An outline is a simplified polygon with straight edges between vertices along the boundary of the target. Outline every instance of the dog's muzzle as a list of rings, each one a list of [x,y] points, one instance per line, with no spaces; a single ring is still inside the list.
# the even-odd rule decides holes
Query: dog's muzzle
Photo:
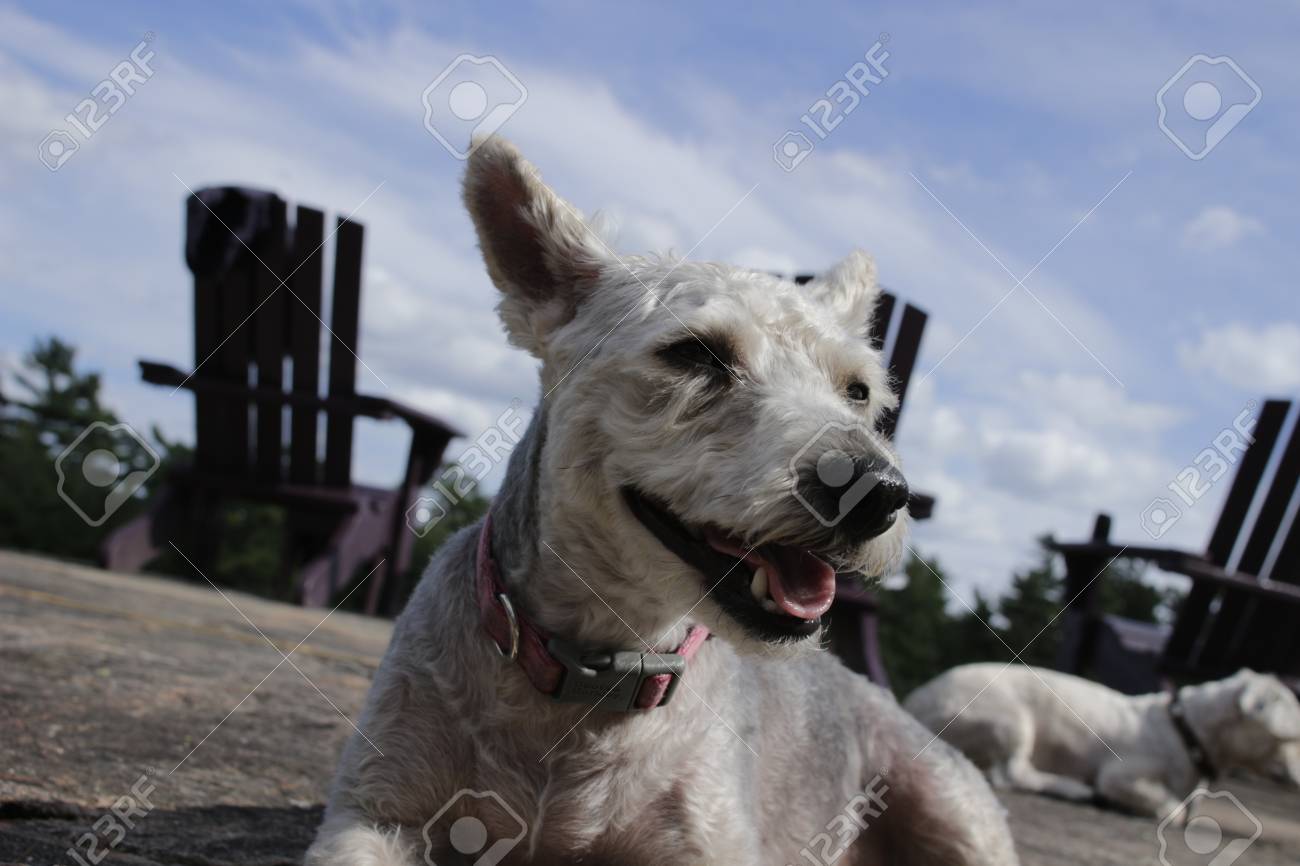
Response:
[[[815,461],[800,470],[797,480],[799,497],[826,525],[833,526],[836,540],[848,544],[861,544],[884,533],[893,525],[898,513],[908,504],[909,492],[907,482],[899,470],[881,456],[831,448],[818,455]]]

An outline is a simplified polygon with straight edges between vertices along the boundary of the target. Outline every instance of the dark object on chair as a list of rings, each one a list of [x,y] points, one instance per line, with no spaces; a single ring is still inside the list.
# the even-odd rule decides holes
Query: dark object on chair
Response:
[[[1087,674],[1129,694],[1156,690],[1176,679],[1212,679],[1229,675],[1243,667],[1275,673],[1295,687],[1300,686],[1300,520],[1293,516],[1286,526],[1287,512],[1300,480],[1300,423],[1293,423],[1286,439],[1281,436],[1293,403],[1271,399],[1264,404],[1249,446],[1245,451],[1204,555],[1157,547],[1117,545],[1109,541],[1110,517],[1098,515],[1092,541],[1068,544],[1053,542],[1049,546],[1063,555],[1066,565],[1065,599],[1072,600],[1063,617],[1064,631],[1059,668],[1070,673]],[[1146,559],[1165,571],[1191,577],[1192,587],[1179,607],[1171,629],[1099,614],[1099,576],[1116,557]],[[1178,514],[1176,503],[1155,501],[1152,506],[1165,509],[1163,525]],[[1270,479],[1266,471],[1276,463]]]
[[[844,576],[839,579],[835,601],[828,615],[829,646],[851,669],[865,674],[877,684],[888,687],[888,678],[879,647],[877,604],[873,593],[863,587],[854,577]],[[885,352],[900,404],[882,420],[880,429],[889,439],[894,437],[920,347],[921,340],[928,317],[926,313],[909,303],[903,303],[900,311],[897,297],[890,292],[881,292],[872,322],[870,339],[874,347]],[[917,520],[929,519],[936,503],[933,496],[912,491],[908,504],[910,515]],[[813,279],[815,275],[798,275],[794,279],[800,286]]]
[[[163,363],[139,361],[144,381],[194,392],[196,431],[193,464],[170,474],[150,511],[110,534],[101,550],[104,566],[119,570],[138,570],[174,538],[187,543],[183,553],[202,568],[216,550],[220,503],[228,498],[283,505],[286,519],[281,569],[296,599],[310,607],[330,604],[361,570],[376,567],[363,598],[366,612],[392,614],[398,603],[396,580],[409,566],[414,536],[406,527],[406,511],[439,462],[455,430],[439,420],[390,400],[356,394],[363,227],[341,216],[330,238],[325,238],[323,212],[299,205],[293,225],[287,223],[285,202],[273,193],[232,187],[203,189],[187,198],[185,258],[194,278],[195,369],[188,373]],[[354,484],[351,478],[353,426],[356,418],[401,419],[411,428],[412,438],[404,478],[395,491]],[[334,238],[334,269],[329,327],[322,318],[323,247]],[[327,396],[321,396],[322,330],[328,345]]]

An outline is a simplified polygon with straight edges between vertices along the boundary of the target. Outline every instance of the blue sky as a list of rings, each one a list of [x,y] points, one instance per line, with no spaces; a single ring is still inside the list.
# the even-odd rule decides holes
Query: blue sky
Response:
[[[916,547],[939,555],[960,590],[1003,587],[1013,569],[1029,563],[1038,533],[1083,534],[1097,508],[1115,514],[1118,535],[1141,540],[1143,508],[1254,399],[1300,391],[1300,306],[1296,300],[1300,74],[1292,60],[1299,13],[1285,4],[946,4],[592,4],[573,2],[490,10],[482,4],[0,4],[0,250],[0,363],[10,368],[36,335],[56,333],[81,346],[84,363],[105,370],[107,398],[129,422],[192,436],[191,398],[137,383],[136,357],[190,363],[190,285],[180,257],[182,201],[187,187],[238,181],[356,217],[369,227],[359,388],[406,399],[478,432],[515,399],[534,400],[533,364],[502,337],[456,186],[461,167],[424,128],[421,92],[459,53],[496,56],[528,89],[528,100],[501,128],[583,212],[603,211],[611,243],[628,252],[665,248],[786,271],[824,269],[857,245],[875,255],[885,284],[933,314],[899,441],[911,481],[940,497],[936,519],[915,529]],[[1189,159],[1157,126],[1156,92],[1195,54],[1230,57],[1260,87],[1261,100],[1203,160]],[[155,74],[55,173],[41,165],[36,146],[150,32]],[[775,165],[771,146],[886,33],[887,76],[792,173]],[[363,432],[356,471],[373,480],[393,479],[401,469],[402,436],[378,427]],[[1171,526],[1163,541],[1201,547],[1227,483],[1220,483]]]

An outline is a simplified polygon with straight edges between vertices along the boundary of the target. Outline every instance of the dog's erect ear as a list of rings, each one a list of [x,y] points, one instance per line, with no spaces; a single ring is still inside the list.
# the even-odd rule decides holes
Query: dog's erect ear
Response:
[[[1242,714],[1256,721],[1279,740],[1300,740],[1300,704],[1286,686],[1274,677],[1258,674],[1250,674],[1238,697],[1238,705]]]
[[[865,330],[871,319],[880,290],[876,282],[876,267],[870,256],[861,250],[854,250],[849,256],[821,276],[809,283],[808,288],[812,296],[833,309],[840,318],[852,327],[861,327]]]
[[[464,202],[473,221],[489,275],[503,295],[498,308],[512,342],[540,357],[544,354],[548,333],[571,319],[582,297],[597,281],[608,255],[580,215],[543,183],[537,170],[507,141],[495,136],[477,146],[468,162],[463,189]]]

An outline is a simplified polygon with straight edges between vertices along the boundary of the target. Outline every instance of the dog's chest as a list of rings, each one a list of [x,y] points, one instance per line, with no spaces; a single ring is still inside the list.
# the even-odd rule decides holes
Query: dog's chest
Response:
[[[606,784],[570,797],[559,795],[548,809],[539,840],[536,863],[571,863],[576,853],[584,863],[658,866],[666,862],[717,862],[709,854],[708,827],[719,817],[702,807],[687,780],[679,780],[657,794],[641,797],[630,791],[611,791]]]
[[[567,754],[553,769],[544,798],[544,808],[537,812],[534,843],[537,863],[571,862],[634,864],[729,862],[719,854],[718,844],[736,847],[740,842],[728,839],[738,812],[744,811],[740,793],[731,786],[732,776],[713,763],[717,753],[700,752],[680,740],[675,748],[628,748],[626,743],[615,753],[605,753],[599,746]]]

